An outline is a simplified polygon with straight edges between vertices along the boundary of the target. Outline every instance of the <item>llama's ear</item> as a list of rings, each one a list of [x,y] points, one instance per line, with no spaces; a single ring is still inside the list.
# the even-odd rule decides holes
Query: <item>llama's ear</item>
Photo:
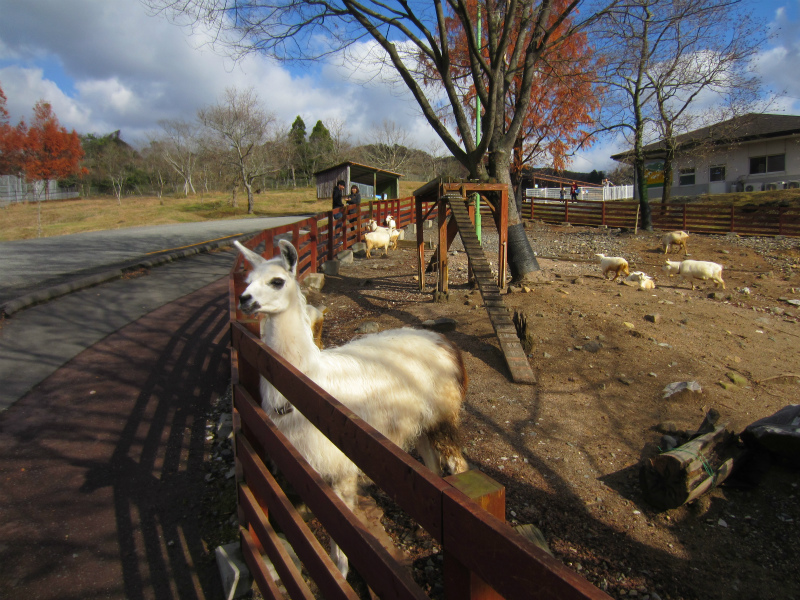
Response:
[[[294,246],[289,242],[285,240],[280,240],[279,243],[281,255],[285,263],[286,269],[296,276],[296,270],[298,259],[298,255]]]
[[[243,245],[237,241],[234,241],[234,244],[239,251],[244,256],[245,260],[249,262],[253,268],[257,267],[267,261],[262,256],[255,252],[247,248]]]

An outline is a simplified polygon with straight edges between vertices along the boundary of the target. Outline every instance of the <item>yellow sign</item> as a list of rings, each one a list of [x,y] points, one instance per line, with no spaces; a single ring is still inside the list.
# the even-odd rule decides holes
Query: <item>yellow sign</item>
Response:
[[[663,171],[664,167],[664,163],[660,161],[659,162],[655,162],[645,165],[645,175],[647,187],[662,187],[664,182],[664,175]]]

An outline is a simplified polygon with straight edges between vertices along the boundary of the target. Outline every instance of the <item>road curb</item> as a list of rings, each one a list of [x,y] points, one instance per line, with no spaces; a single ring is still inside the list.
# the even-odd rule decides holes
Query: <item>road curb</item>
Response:
[[[125,273],[144,268],[149,269],[195,255],[232,246],[234,241],[242,241],[250,238],[254,234],[247,234],[232,237],[217,241],[205,243],[156,256],[151,258],[137,260],[123,267],[102,272],[38,290],[16,298],[7,302],[0,308],[0,312],[7,317],[35,305],[45,303],[73,292],[95,286],[111,280],[123,277]]]

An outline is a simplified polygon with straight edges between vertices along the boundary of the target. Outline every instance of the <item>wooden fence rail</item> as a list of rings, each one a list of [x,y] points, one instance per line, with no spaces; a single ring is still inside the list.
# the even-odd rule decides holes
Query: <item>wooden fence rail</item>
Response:
[[[687,230],[697,233],[722,234],[733,232],[744,235],[800,237],[800,207],[774,206],[738,206],[731,204],[651,204],[652,225],[657,230]],[[621,227],[636,227],[638,202],[593,202],[549,200],[535,198],[523,203],[523,218],[536,219],[551,223],[570,223],[574,225]]]
[[[246,264],[238,258],[230,277],[231,345],[236,468],[242,552],[261,593],[268,598],[282,598],[261,557],[269,557],[291,598],[314,598],[304,577],[310,578],[325,598],[357,599],[356,595],[286,496],[265,462],[267,456],[344,552],[372,590],[383,599],[417,599],[428,598],[405,567],[400,566],[282,435],[259,405],[259,380],[263,375],[378,486],[441,545],[444,557],[443,570],[446,598],[455,600],[505,597],[511,599],[608,599],[607,595],[524,538],[504,522],[504,493],[495,517],[461,492],[458,476],[442,479],[400,449],[265,345],[259,338],[259,321],[247,317],[238,310],[238,297],[245,288]],[[329,236],[345,240],[328,229],[330,214],[324,214],[260,233],[246,244],[252,249],[263,248],[262,256],[274,256],[277,236],[291,237],[300,254],[299,277],[316,270],[326,257]],[[410,202],[392,201],[361,208],[375,218],[393,214],[399,226],[412,220],[413,198]],[[304,573],[297,571],[276,534],[280,529],[302,562]]]

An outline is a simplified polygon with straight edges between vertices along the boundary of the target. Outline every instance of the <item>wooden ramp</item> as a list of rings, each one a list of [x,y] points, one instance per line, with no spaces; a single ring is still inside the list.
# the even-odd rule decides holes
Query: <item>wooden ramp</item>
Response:
[[[460,195],[446,194],[444,197],[449,205],[459,231],[464,248],[471,264],[473,274],[478,286],[488,314],[514,382],[519,383],[532,384],[536,383],[535,377],[521,345],[514,325],[508,309],[504,303],[490,266],[475,232],[474,225],[470,219],[464,198]]]

